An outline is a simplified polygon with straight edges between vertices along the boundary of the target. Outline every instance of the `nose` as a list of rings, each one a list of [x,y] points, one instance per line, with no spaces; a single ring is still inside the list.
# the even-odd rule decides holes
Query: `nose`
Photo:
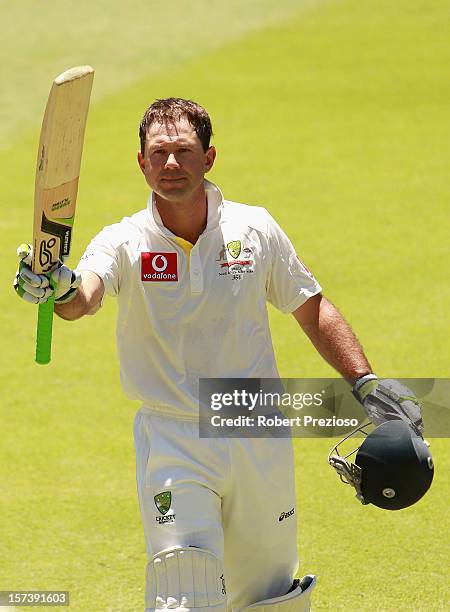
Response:
[[[178,168],[179,166],[174,154],[172,153],[170,153],[166,161],[165,167],[168,168]]]

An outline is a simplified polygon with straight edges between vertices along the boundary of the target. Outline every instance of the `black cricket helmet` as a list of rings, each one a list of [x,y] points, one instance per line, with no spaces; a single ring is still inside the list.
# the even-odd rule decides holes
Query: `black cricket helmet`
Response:
[[[413,431],[409,425],[401,420],[391,420],[383,423],[367,434],[368,425],[360,427],[344,438],[333,448],[329,455],[328,460],[338,473],[342,481],[353,486],[356,491],[356,497],[364,504],[373,504],[381,508],[392,510],[403,509],[416,503],[429,489],[433,480],[434,468],[433,461],[427,443]],[[341,455],[339,451],[340,445],[360,430],[366,437],[360,446],[345,455]],[[356,453],[353,464],[349,458]]]

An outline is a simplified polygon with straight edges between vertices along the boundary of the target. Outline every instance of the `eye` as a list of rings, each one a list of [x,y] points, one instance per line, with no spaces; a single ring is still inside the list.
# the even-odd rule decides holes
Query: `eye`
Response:
[[[178,152],[181,153],[185,153],[190,151],[190,149],[185,147],[182,147],[178,149]]]

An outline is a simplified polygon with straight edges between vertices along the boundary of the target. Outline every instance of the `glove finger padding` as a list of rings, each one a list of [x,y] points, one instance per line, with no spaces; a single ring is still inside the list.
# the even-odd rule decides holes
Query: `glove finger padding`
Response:
[[[19,258],[21,260],[26,264],[31,267],[32,261],[32,255],[33,249],[31,244],[27,243],[22,243],[17,249],[16,251]]]
[[[48,277],[42,274],[35,274],[31,269],[28,264],[24,263],[24,260],[22,260],[19,265],[19,277],[26,283],[33,287],[38,288],[43,287],[41,288],[49,287],[50,283]]]
[[[18,279],[18,284],[21,289],[27,294],[37,298],[45,298],[45,302],[49,296],[53,293],[53,289],[49,286],[45,287],[37,287],[32,285],[25,281],[19,276]]]
[[[376,426],[386,421],[400,419],[408,423],[413,429],[417,435],[423,437],[424,427],[421,412],[421,404],[410,389],[398,381],[393,379],[378,380],[373,377],[365,381],[357,381],[353,390],[354,394],[364,407],[369,418]]]
[[[379,393],[388,398],[395,406],[398,404],[404,416],[412,422],[422,435],[424,430],[421,409],[422,407],[420,402],[411,390],[400,382],[393,379],[383,379],[380,384]]]
[[[17,274],[13,284],[14,288],[16,292],[21,298],[30,303],[35,304],[40,304],[46,302],[53,291],[50,287],[45,288],[45,289],[33,287],[29,285],[20,279],[19,275]],[[35,292],[41,292],[40,295],[35,295]]]

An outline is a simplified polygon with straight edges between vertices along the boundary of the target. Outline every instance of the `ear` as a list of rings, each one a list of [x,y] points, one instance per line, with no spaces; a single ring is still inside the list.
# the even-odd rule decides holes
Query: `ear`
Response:
[[[137,156],[137,160],[140,168],[143,173],[145,169],[145,160],[140,150],[139,149]]]
[[[209,172],[213,166],[216,156],[216,150],[214,146],[210,146],[205,154],[205,172]]]

